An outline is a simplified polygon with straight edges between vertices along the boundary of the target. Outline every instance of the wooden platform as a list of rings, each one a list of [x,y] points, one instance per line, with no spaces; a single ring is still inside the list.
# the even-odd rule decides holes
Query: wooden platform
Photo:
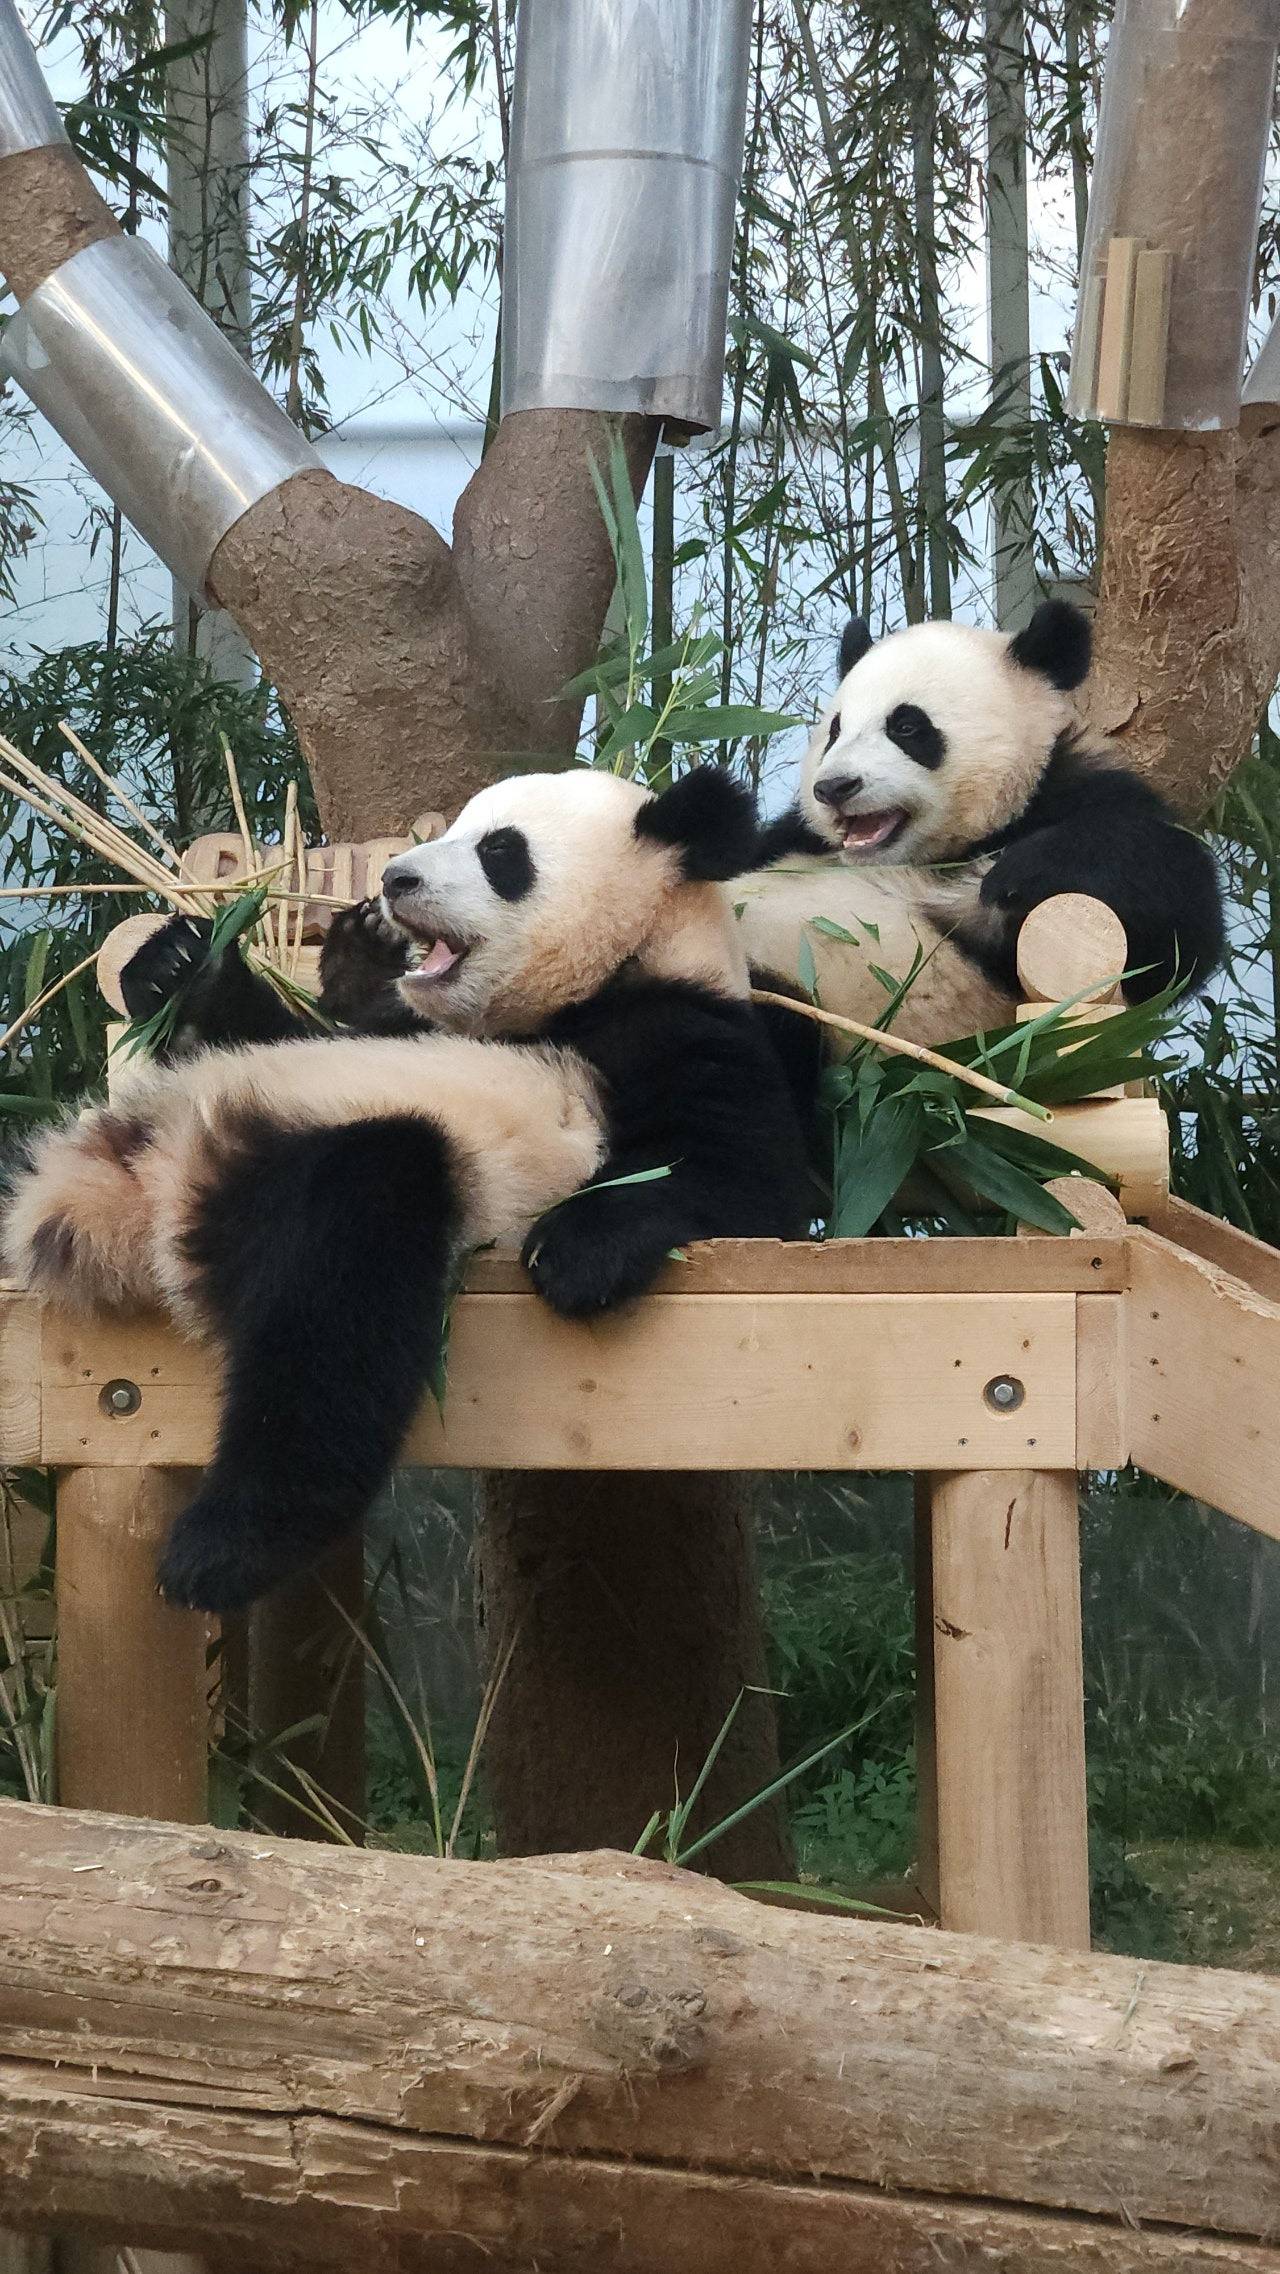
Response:
[[[1179,1207],[1176,1240],[1139,1228],[1111,1237],[712,1244],[667,1267],[656,1293],[627,1312],[588,1325],[559,1321],[532,1293],[514,1256],[478,1257],[453,1310],[444,1411],[427,1401],[405,1449],[408,1461],[458,1468],[952,1470],[1115,1468],[1131,1460],[1269,1533],[1280,1532],[1280,1420],[1272,1386],[1280,1373],[1280,1307],[1273,1251]],[[157,1320],[81,1321],[13,1292],[0,1296],[0,1448],[7,1463],[100,1468],[193,1468],[209,1459],[217,1419],[218,1367],[210,1351]],[[1193,1253],[1198,1224],[1211,1256]]]

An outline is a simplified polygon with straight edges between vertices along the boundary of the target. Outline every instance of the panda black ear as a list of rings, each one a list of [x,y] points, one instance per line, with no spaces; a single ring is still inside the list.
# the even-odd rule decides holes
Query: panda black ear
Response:
[[[717,765],[706,765],[689,772],[642,807],[633,826],[639,839],[671,847],[679,853],[683,877],[688,881],[724,881],[750,867],[756,856],[759,832],[754,803],[747,789]]]
[[[873,644],[871,631],[864,619],[853,614],[849,619],[841,636],[838,661],[840,678],[844,677],[862,658]]]
[[[1087,676],[1091,661],[1092,635],[1089,621],[1084,612],[1070,602],[1057,599],[1045,601],[1036,608],[1028,625],[1013,637],[1009,647],[1012,660],[1022,667],[1037,672],[1059,691],[1068,691],[1080,685]]]

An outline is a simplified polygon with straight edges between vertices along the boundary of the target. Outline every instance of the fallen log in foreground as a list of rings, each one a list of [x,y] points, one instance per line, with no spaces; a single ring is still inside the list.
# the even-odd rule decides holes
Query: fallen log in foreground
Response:
[[[1280,2271],[1280,1986],[1263,1980],[767,1910],[700,1878],[614,1855],[501,1864],[441,1863],[0,1803],[0,2222],[194,2251],[227,2268],[340,2266],[380,2274],[609,2269],[609,2274],[936,2274],[942,2266],[1015,2274]]]

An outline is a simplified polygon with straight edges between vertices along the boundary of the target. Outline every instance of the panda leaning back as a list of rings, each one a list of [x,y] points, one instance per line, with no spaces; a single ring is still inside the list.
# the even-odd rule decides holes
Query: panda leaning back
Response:
[[[802,1237],[813,1205],[803,1134],[786,1080],[750,1001],[745,961],[722,881],[754,860],[759,840],[750,797],[716,767],[695,771],[658,796],[604,772],[529,775],[480,792],[442,838],[394,861],[383,878],[390,927],[370,903],[337,920],[326,950],[322,1007],[366,1031],[316,1039],[233,949],[211,968],[195,955],[208,939],[189,918],[172,919],[131,962],[122,982],[131,1016],[145,1016],[180,989],[179,1058],[140,1074],[123,1099],[38,1138],[7,1212],[7,1263],[18,1278],[60,1302],[94,1310],[156,1305],[222,1348],[225,1381],[214,1458],[161,1556],[160,1589],[174,1603],[228,1612],[294,1574],[355,1522],[389,1475],[411,1419],[439,1366],[449,1291],[468,1252],[489,1242],[521,1242],[535,1289],[562,1315],[589,1319],[645,1290],[673,1248],[712,1236]]]

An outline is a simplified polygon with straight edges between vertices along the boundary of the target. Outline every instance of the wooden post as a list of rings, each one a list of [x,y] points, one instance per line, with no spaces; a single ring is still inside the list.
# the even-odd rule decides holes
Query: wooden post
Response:
[[[922,1490],[933,1608],[923,1696],[932,1688],[932,1731],[925,1734],[936,1765],[936,1869],[941,1922],[948,1928],[1081,1950],[1090,1946],[1077,1490],[1074,1472],[936,1473]]]
[[[207,1813],[208,1623],[201,1615],[170,1609],[156,1595],[156,1555],[189,1492],[184,1472],[123,1467],[70,1469],[59,1476],[57,1565],[58,1635],[57,1747],[59,1796],[63,1804],[183,1822],[204,1822]]]

